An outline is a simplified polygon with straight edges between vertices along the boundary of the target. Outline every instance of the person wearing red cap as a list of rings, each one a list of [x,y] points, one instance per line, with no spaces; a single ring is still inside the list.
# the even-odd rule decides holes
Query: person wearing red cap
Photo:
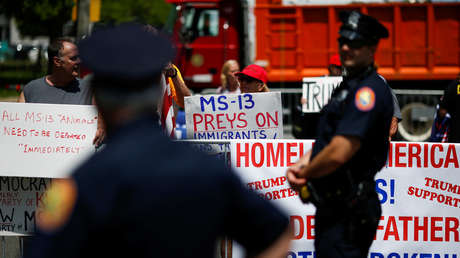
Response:
[[[341,63],[339,54],[333,54],[329,60],[328,70],[329,72],[329,76],[342,76],[342,65]]]
[[[243,71],[234,74],[237,76],[240,83],[240,88],[242,93],[249,93],[266,92],[270,92],[266,84],[267,82],[267,74],[263,67],[253,64],[251,64],[244,68]]]

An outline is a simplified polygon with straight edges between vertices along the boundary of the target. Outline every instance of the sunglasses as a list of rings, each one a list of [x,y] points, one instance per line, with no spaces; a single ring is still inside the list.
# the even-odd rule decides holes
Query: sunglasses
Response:
[[[364,46],[369,45],[369,42],[365,40],[350,40],[344,37],[339,37],[338,40],[339,46],[341,47],[346,44],[349,47],[353,49],[358,49],[363,47]]]
[[[253,82],[261,82],[261,81],[254,78],[247,76],[242,75],[238,76],[238,79],[242,82],[252,83]]]

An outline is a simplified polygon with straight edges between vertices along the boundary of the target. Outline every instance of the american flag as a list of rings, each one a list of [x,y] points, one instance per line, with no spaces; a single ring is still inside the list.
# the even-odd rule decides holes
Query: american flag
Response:
[[[167,82],[164,75],[162,75],[161,83],[162,87],[162,97],[159,104],[160,118],[161,125],[165,134],[168,135],[171,139],[175,139],[174,131],[176,126],[175,123],[174,111],[173,100],[173,94],[172,96],[170,81]]]

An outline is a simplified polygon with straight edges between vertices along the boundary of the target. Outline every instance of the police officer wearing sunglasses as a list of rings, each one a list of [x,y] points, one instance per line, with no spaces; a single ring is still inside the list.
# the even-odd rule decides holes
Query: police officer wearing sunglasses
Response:
[[[303,202],[312,202],[317,208],[315,219],[315,248],[317,257],[366,257],[375,235],[381,213],[381,206],[375,190],[374,176],[385,164],[389,146],[389,130],[393,112],[393,104],[389,86],[374,68],[374,56],[380,39],[388,37],[388,30],[374,18],[355,11],[340,13],[341,26],[338,40],[340,58],[345,70],[343,81],[333,94],[329,103],[322,109],[317,139],[312,151],[304,156],[287,171],[287,177],[292,187],[299,191]]]

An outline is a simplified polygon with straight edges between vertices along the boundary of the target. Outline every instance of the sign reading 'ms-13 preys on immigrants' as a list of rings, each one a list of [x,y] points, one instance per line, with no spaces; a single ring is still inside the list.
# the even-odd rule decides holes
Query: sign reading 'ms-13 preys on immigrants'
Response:
[[[320,112],[323,106],[327,104],[332,94],[333,90],[339,86],[343,78],[339,76],[338,77],[334,76],[335,77],[309,77],[303,78],[303,87],[302,96],[306,101],[301,108],[304,113],[315,113]]]
[[[213,140],[230,139],[281,139],[283,135],[282,109],[280,92],[271,92],[269,93],[256,93],[236,94],[214,95],[194,96],[185,98],[185,104],[187,131],[187,138],[192,139],[209,139]]]

